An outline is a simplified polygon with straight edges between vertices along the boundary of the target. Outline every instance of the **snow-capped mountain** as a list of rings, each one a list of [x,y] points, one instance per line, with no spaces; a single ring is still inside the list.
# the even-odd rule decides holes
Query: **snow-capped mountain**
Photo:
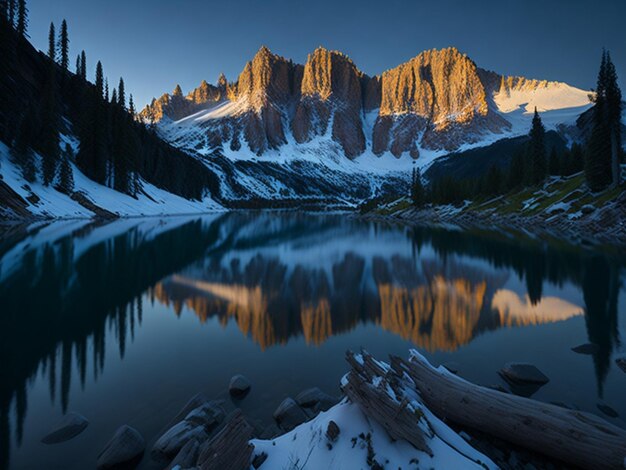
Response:
[[[222,74],[216,87],[205,82],[184,97],[180,88],[155,100],[140,113],[143,119],[156,125],[161,135],[173,144],[190,152],[206,156],[222,155],[233,159],[279,161],[316,156],[318,160],[353,160],[358,168],[371,165],[371,156],[415,160],[420,167],[430,162],[434,157],[464,148],[480,145],[527,132],[534,107],[543,114],[548,128],[554,128],[559,124],[573,124],[577,116],[590,106],[588,92],[560,83],[505,76],[479,68],[471,59],[454,48],[426,51],[405,63],[374,77],[366,76],[345,54],[320,48],[310,54],[305,65],[296,64],[262,47],[234,82],[228,83]],[[406,169],[406,164],[387,159],[382,166],[387,171]],[[361,159],[366,160],[366,165],[359,165]]]

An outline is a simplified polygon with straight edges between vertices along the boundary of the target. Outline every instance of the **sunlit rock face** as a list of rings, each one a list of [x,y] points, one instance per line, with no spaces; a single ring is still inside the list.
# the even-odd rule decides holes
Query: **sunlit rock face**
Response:
[[[306,64],[300,65],[273,53],[266,47],[261,47],[252,60],[247,63],[235,82],[229,84],[222,75],[215,86],[204,82],[185,97],[180,89],[156,99],[139,114],[144,121],[157,124],[164,138],[187,151],[223,156],[225,148],[229,156],[289,154],[295,151],[326,158],[346,157],[353,160],[364,154],[419,157],[422,152],[439,153],[452,152],[467,144],[478,144],[499,135],[505,137],[527,131],[531,119],[515,113],[523,107],[526,115],[536,107],[541,111],[573,109],[589,104],[587,93],[562,83],[503,76],[480,68],[468,57],[453,47],[423,52],[407,62],[373,77],[363,74],[346,54],[320,47],[308,55]]]
[[[203,80],[199,86],[190,92],[187,96],[183,96],[180,86],[176,87],[172,94],[164,94],[159,98],[154,100],[139,113],[139,117],[143,120],[149,122],[158,122],[167,117],[173,120],[178,120],[210,105],[218,103],[227,98],[227,82],[225,76],[221,73],[217,86],[212,85]]]
[[[362,91],[361,84],[363,75],[349,58],[340,52],[318,48],[310,55],[304,68],[301,90],[301,99],[296,110],[292,125],[295,140],[300,143],[308,141],[315,136],[326,134],[329,122],[332,116],[332,139],[340,144],[346,156],[353,157],[361,154],[365,149],[365,137],[363,132],[361,119],[362,103]]]
[[[506,121],[492,112],[489,106],[489,90],[483,82],[478,69],[474,62],[454,48],[425,51],[407,62],[382,74],[382,97],[378,120],[374,129],[373,149],[376,154],[389,150],[396,156],[408,151],[415,159],[418,155],[417,145],[427,148],[452,150],[462,144],[471,142],[487,131],[497,132],[507,127]]]

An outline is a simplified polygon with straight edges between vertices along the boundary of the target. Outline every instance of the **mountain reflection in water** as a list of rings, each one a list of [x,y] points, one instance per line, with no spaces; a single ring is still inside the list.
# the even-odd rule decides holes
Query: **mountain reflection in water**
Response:
[[[295,213],[250,213],[240,212],[205,217],[117,221],[103,225],[87,222],[62,222],[0,233],[0,370],[0,456],[0,468],[9,468],[10,434],[20,445],[27,408],[28,385],[39,373],[47,375],[50,400],[59,400],[63,410],[68,410],[71,377],[74,366],[83,388],[91,362],[95,381],[105,372],[106,335],[113,335],[122,360],[143,320],[146,298],[161,303],[180,316],[185,307],[194,312],[202,324],[215,317],[224,326],[232,322],[263,351],[301,337],[311,347],[322,347],[331,336],[348,334],[360,325],[374,325],[430,352],[459,350],[479,336],[502,329],[561,322],[584,315],[588,341],[598,345],[592,356],[599,396],[619,340],[617,317],[623,259],[597,252],[552,246],[535,241],[511,239],[498,235],[427,228],[407,229],[354,220],[345,215],[326,216]],[[576,301],[543,294],[547,285],[561,287],[567,284],[581,292]],[[8,414],[15,409],[14,432]]]

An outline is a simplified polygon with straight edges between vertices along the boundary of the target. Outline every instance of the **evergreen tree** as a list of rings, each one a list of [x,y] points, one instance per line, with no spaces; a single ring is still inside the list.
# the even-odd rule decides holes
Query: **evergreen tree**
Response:
[[[501,194],[503,189],[502,180],[502,173],[500,169],[497,165],[493,164],[490,168],[485,178],[482,192],[486,196],[496,196]]]
[[[112,92],[111,98],[111,102],[112,104],[116,104],[118,103],[117,96],[117,92],[115,88],[114,88]]]
[[[585,158],[583,149],[580,144],[574,143],[570,150],[570,168],[571,174],[577,173],[583,171],[585,164]]]
[[[49,43],[48,56],[54,63],[56,60],[56,39],[54,23],[50,22],[49,35]]]
[[[104,93],[104,97],[106,102],[109,102],[109,90],[108,79],[105,78]]]
[[[83,80],[87,81],[87,73],[86,54],[84,50],[81,52],[80,69],[80,76]]]
[[[593,125],[591,135],[588,142],[585,159],[585,173],[587,184],[592,191],[600,191],[606,188],[612,182],[611,167],[611,127],[608,112],[609,106],[607,102],[608,64],[607,51],[603,51],[600,68],[598,75],[597,86],[595,95],[593,99],[595,103],[593,110]]]
[[[524,153],[520,151],[513,156],[509,170],[506,186],[510,190],[512,190],[521,188],[526,180],[525,173],[526,175],[525,161],[525,157]]]
[[[414,168],[412,176],[411,195],[411,199],[415,207],[421,207],[424,205],[426,198],[425,192],[421,177],[421,173],[419,168]]]
[[[130,94],[129,99],[129,113],[133,118],[134,119],[136,113],[134,103],[133,96],[134,95]]]
[[[531,168],[531,183],[537,185],[541,184],[544,181],[547,174],[547,161],[545,149],[545,131],[539,115],[536,108],[532,122],[532,127],[529,135],[530,137],[529,147]]]
[[[81,75],[81,68],[82,70],[81,63],[81,56],[79,53],[76,58],[75,67],[76,68],[75,73],[77,77],[80,77]]]
[[[37,119],[33,108],[29,107],[20,121],[16,138],[12,149],[12,153],[15,163],[21,167],[23,177],[27,181],[33,183],[36,179],[36,170],[33,150],[32,149],[33,142],[36,140],[35,135],[35,128],[37,124]]]
[[[555,176],[563,174],[561,168],[561,163],[555,147],[553,145],[549,158],[549,174]]]
[[[27,31],[28,27],[28,9],[26,5],[26,0],[18,0],[17,23],[17,33],[24,37],[28,37]]]
[[[70,162],[73,158],[73,153],[72,149],[70,145],[66,143],[65,149],[62,156],[60,168],[59,183],[60,188],[63,193],[69,194],[73,191],[74,185],[73,172],[71,167]]]
[[[46,186],[52,183],[55,177],[59,158],[59,123],[60,119],[57,98],[57,91],[55,63],[51,61],[49,68],[48,77],[45,84],[42,102],[41,122],[42,126],[41,133],[41,142],[40,142],[42,158],[43,182]]]
[[[100,61],[98,61],[96,66],[95,79],[95,84],[98,95],[98,96],[103,97],[104,95],[104,78],[102,65]]]
[[[118,88],[117,101],[120,106],[124,109],[126,109],[125,89],[124,84],[123,78],[120,78]]]
[[[59,44],[60,62],[61,67],[65,70],[69,70],[69,39],[68,34],[67,23],[64,18],[61,28]]]
[[[606,82],[605,86],[606,110],[607,125],[610,136],[611,154],[611,187],[616,188],[620,183],[621,170],[620,167],[620,160],[622,148],[621,139],[622,94],[618,84],[618,80],[614,64],[613,64],[609,53],[607,51],[606,62]]]

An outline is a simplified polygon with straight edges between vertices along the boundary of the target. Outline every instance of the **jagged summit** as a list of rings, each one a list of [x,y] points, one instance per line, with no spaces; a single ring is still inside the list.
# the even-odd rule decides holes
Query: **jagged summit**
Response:
[[[378,156],[389,153],[397,157],[407,154],[416,159],[424,152],[450,152],[464,145],[474,145],[498,135],[509,136],[525,127],[525,113],[536,105],[541,112],[589,106],[587,93],[562,83],[503,76],[483,69],[455,47],[427,50],[404,63],[373,77],[365,75],[345,53],[320,46],[308,55],[305,65],[301,65],[274,53],[266,46],[261,46],[232,84],[221,74],[216,85],[203,82],[185,97],[180,90],[155,100],[139,114],[144,120],[156,123],[176,122],[202,128],[193,131],[193,138],[185,148],[196,149],[202,147],[201,136],[207,153],[226,148],[235,154],[249,150],[258,156],[289,144],[309,146],[321,139],[329,145],[325,151],[355,158],[367,152]],[[181,132],[176,131],[176,140],[182,141]]]

